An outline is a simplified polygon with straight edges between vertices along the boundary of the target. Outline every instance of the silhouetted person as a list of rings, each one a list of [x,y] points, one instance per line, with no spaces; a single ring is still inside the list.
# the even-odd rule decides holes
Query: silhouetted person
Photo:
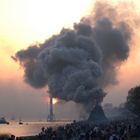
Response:
[[[12,136],[8,139],[11,140],[15,140],[15,136],[14,135],[10,135]]]

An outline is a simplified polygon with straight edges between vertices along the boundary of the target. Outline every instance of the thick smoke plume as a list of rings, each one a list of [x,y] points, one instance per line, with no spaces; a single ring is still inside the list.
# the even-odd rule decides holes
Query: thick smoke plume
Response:
[[[102,101],[105,94],[103,88],[107,87],[108,85],[116,83],[117,67],[124,61],[128,58],[132,33],[131,25],[129,20],[126,20],[129,15],[126,15],[126,19],[120,12],[117,8],[105,3],[101,3],[97,2],[90,16],[83,18],[80,23],[74,24],[72,29],[62,29],[58,35],[55,35],[48,39],[42,44],[29,46],[27,49],[18,51],[15,56],[16,58],[24,68],[25,76],[25,81],[33,87],[38,88],[43,88],[47,86],[49,87],[49,91],[53,96],[66,101],[73,101],[85,105],[85,107],[94,104],[94,100]]]

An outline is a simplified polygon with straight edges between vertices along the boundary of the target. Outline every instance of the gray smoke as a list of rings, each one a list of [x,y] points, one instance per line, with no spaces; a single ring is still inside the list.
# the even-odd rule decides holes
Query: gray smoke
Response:
[[[52,96],[67,101],[73,101],[82,104],[86,106],[92,106],[95,100],[102,101],[105,95],[103,88],[107,87],[108,85],[116,83],[116,76],[117,72],[116,69],[122,62],[128,58],[132,31],[130,27],[129,23],[127,23],[123,17],[118,20],[116,20],[118,16],[117,11],[114,7],[104,3],[97,2],[93,11],[90,16],[82,19],[80,23],[74,24],[73,29],[62,29],[60,33],[48,39],[42,44],[30,46],[27,49],[18,51],[15,56],[16,58],[24,68],[25,77],[25,81],[33,87],[38,88],[43,88],[47,86],[49,87],[49,91]],[[112,14],[110,16],[110,10]]]

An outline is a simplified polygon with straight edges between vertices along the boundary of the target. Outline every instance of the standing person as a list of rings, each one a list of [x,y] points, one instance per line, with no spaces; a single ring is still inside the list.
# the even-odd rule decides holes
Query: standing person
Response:
[[[40,132],[39,137],[41,140],[45,140],[46,135],[45,131],[45,127],[42,127],[41,130],[41,134]]]
[[[109,139],[110,140],[120,140],[120,139],[116,134],[112,134]]]
[[[15,140],[15,135],[11,135],[11,137],[7,140]]]

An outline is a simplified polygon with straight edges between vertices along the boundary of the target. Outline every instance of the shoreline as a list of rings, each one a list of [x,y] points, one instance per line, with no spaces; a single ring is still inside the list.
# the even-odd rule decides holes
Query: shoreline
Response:
[[[18,122],[14,122],[9,124],[10,125],[4,124],[0,124],[0,135],[15,135],[17,137],[27,137],[34,136],[38,135],[41,131],[41,128],[44,127],[46,128],[51,127],[55,128],[61,126],[72,123],[70,121],[66,121],[62,122],[62,121],[57,122],[59,121],[55,121],[53,122],[23,122],[23,124],[21,125],[18,124]]]
[[[43,126],[42,129],[42,131],[36,135],[30,136],[16,136],[16,139],[21,140],[38,140],[46,138],[49,139],[53,138],[65,140],[69,137],[70,139],[77,138],[96,138],[98,137],[100,139],[106,138],[108,139],[115,136],[115,137],[120,138],[125,138],[129,140],[131,140],[135,138],[138,139],[140,139],[140,121],[139,119],[137,120],[121,120],[111,121],[106,123],[102,123],[96,124],[92,122],[83,121],[79,122],[74,122],[67,125],[65,124],[63,124],[62,128],[60,125],[55,127],[48,127],[46,130]],[[120,131],[120,127],[122,131]],[[15,137],[14,135],[13,137]],[[105,132],[107,133],[104,133]]]

